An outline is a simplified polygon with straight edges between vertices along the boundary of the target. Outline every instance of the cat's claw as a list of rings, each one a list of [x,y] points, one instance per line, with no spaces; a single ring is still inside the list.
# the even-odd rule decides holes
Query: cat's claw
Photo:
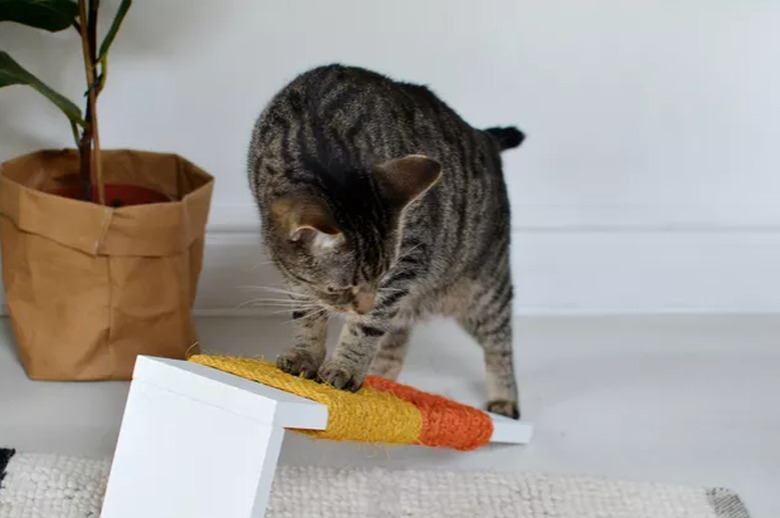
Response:
[[[520,419],[520,413],[519,406],[516,401],[502,400],[494,400],[487,403],[487,411],[493,413],[506,416],[515,419]]]
[[[362,387],[363,378],[358,376],[352,369],[337,361],[330,360],[323,365],[319,370],[318,375],[318,381],[324,384],[332,386],[335,388],[352,392],[356,392]]]
[[[276,364],[279,369],[294,376],[301,376],[308,379],[315,379],[319,366],[319,364],[309,351],[302,349],[291,349],[277,357]]]

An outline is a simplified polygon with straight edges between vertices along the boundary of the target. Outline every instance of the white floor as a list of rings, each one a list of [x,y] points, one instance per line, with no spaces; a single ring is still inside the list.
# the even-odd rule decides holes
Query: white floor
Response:
[[[524,318],[517,321],[516,347],[524,415],[536,425],[534,441],[527,447],[497,446],[465,454],[412,447],[388,449],[372,446],[316,441],[294,435],[284,444],[281,462],[289,464],[349,465],[453,469],[464,468],[602,475],[629,479],[729,487],[740,492],[755,518],[775,518],[780,508],[780,317],[724,317]],[[0,320],[0,444],[24,450],[94,456],[110,456],[117,433],[127,388],[126,383],[49,383],[28,381],[16,360],[6,322]],[[474,404],[481,404],[484,377],[479,350],[452,323],[435,321],[418,328],[403,381]],[[289,325],[276,320],[205,318],[198,321],[202,341],[208,352],[274,356],[287,342]]]

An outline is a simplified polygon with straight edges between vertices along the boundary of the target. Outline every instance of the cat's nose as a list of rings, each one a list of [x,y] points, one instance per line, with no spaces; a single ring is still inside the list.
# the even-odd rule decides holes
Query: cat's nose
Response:
[[[360,291],[355,294],[354,301],[355,309],[357,313],[362,314],[366,314],[374,308],[375,302],[375,294],[372,292],[368,292]]]

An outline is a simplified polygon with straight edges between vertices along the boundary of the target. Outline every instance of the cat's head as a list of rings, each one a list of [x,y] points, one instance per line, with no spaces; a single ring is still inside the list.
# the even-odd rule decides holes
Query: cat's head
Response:
[[[365,171],[352,171],[335,179],[324,170],[318,178],[325,180],[315,187],[308,184],[276,198],[270,204],[269,218],[271,226],[267,234],[271,254],[276,264],[288,279],[305,290],[320,303],[334,310],[364,314],[373,308],[377,288],[396,257],[400,237],[403,210],[427,192],[440,178],[441,168],[438,162],[421,155],[410,155],[382,163]]]

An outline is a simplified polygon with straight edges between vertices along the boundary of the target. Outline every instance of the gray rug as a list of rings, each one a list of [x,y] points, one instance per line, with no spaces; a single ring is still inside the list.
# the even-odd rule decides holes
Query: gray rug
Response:
[[[750,518],[737,495],[726,489],[706,489],[679,485],[631,482],[582,477],[566,477],[535,474],[507,474],[480,472],[408,471],[319,468],[314,467],[280,467],[277,473],[267,518],[371,518],[375,517],[436,518],[484,517],[511,518]],[[0,449],[0,518],[97,518],[110,466],[108,462],[50,455],[20,454]]]

